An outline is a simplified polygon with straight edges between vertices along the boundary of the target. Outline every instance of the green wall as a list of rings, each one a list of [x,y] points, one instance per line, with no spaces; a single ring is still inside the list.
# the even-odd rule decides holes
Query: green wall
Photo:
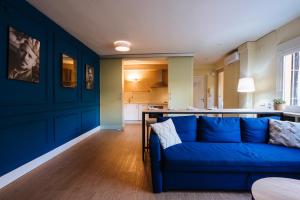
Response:
[[[193,106],[193,57],[171,57],[169,58],[168,59],[168,76],[169,84],[168,82],[169,92],[169,107],[176,109],[184,109],[190,107],[188,106]]]
[[[101,116],[100,119],[101,129],[123,129],[123,122],[122,89],[122,59],[102,59],[100,62],[100,72],[101,70],[100,77],[100,81],[101,79],[100,86],[100,112]]]

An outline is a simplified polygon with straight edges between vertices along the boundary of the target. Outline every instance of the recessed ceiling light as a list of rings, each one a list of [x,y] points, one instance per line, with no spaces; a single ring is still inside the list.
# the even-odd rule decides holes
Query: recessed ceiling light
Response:
[[[114,42],[115,50],[118,51],[122,52],[126,52],[130,50],[131,43],[127,41],[121,40],[120,41],[116,41]]]

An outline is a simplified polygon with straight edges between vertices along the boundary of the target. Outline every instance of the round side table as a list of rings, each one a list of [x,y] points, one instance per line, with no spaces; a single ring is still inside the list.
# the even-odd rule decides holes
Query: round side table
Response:
[[[300,198],[300,180],[295,179],[285,178],[269,177],[271,178],[265,178],[257,180],[252,186],[251,193],[252,191],[252,196],[254,200],[299,200]]]

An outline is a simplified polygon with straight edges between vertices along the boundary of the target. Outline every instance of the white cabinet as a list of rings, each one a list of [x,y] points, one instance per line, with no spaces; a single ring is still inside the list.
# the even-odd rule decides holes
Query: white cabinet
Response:
[[[138,104],[125,104],[125,107],[124,120],[138,120],[139,114],[138,109],[138,107],[139,109]]]
[[[148,108],[148,104],[125,104],[124,109],[124,120],[128,120],[128,121],[132,120],[133,121],[142,120],[142,111]]]

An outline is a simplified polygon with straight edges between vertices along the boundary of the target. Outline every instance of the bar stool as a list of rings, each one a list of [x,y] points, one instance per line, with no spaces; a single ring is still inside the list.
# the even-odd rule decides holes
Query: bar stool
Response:
[[[145,121],[146,125],[146,148],[149,152],[149,144],[150,136],[151,126],[149,125],[156,123],[157,121],[157,119],[155,118],[151,119],[148,119]]]

